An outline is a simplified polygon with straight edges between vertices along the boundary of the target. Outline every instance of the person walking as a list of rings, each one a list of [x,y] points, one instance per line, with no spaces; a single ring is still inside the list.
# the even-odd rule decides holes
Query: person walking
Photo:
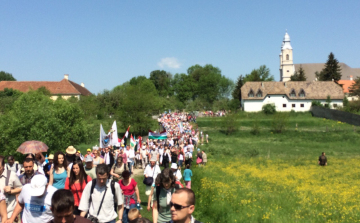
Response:
[[[42,174],[37,171],[34,170],[34,160],[30,158],[26,158],[23,164],[24,172],[24,173],[19,176],[19,179],[23,186],[24,185],[30,183],[32,179],[35,175]]]
[[[54,156],[54,164],[52,168],[51,166],[50,172],[49,185],[53,186],[58,189],[62,189],[65,187],[65,183],[66,179],[70,174],[70,170],[68,167],[67,160],[65,159],[65,155],[64,153],[60,151],[61,152],[56,152]]]
[[[0,156],[0,187],[6,198],[7,208],[7,216],[8,218],[12,217],[16,204],[16,197],[21,191],[23,186],[20,181],[16,173],[10,170],[5,170],[5,157],[1,155]],[[16,215],[15,214],[14,219],[18,216]]]
[[[144,141],[142,148],[141,147],[140,152],[142,163],[142,169],[146,169],[145,168],[148,162],[148,153],[146,148],[146,144]]]
[[[124,170],[122,174],[122,178],[119,182],[120,187],[123,192],[124,196],[124,210],[122,218],[122,222],[124,223],[128,223],[128,214],[130,209],[135,208],[136,208],[137,204],[137,203],[141,203],[138,186],[137,187],[137,182],[132,178],[130,177],[130,173],[128,170]]]
[[[65,184],[65,188],[64,189],[70,190],[72,193],[74,197],[74,205],[75,205],[73,214],[76,215],[80,215],[79,206],[83,191],[87,183],[91,181],[92,179],[91,177],[87,175],[83,166],[82,160],[78,160],[73,162],[72,168],[70,173],[70,177],[66,178]]]
[[[98,150],[94,150],[93,154],[94,154],[93,162],[93,166],[95,167],[100,164],[103,164],[104,163],[104,159],[100,157],[100,151]]]
[[[74,215],[73,213],[75,209],[74,202],[74,197],[72,193],[68,190],[62,189],[55,191],[51,199],[51,210],[53,217],[53,221],[52,219],[49,223],[92,223],[91,221],[87,219],[77,215]]]
[[[326,166],[327,164],[327,157],[325,155],[325,151],[324,153],[323,151],[321,156],[319,156],[318,164],[321,166]]]
[[[85,165],[84,169],[87,175],[91,177],[92,179],[96,179],[96,171],[94,166],[93,168],[93,157],[89,155],[85,158]]]
[[[53,216],[50,209],[52,196],[57,189],[49,184],[47,187],[47,179],[43,174],[39,174],[34,176],[31,183],[24,185],[22,190],[19,196],[14,212],[10,218],[5,223],[13,223],[16,217],[23,211],[22,217],[21,219],[22,223],[47,223],[53,219]]]
[[[186,188],[191,189],[191,178],[193,175],[191,169],[190,171],[190,166],[191,165],[187,164],[183,174],[184,179]]]
[[[206,166],[207,162],[207,155],[204,150],[203,152],[202,150],[202,160],[203,166]]]
[[[121,178],[121,174],[122,174],[124,170],[124,166],[123,159],[120,155],[117,159],[115,165],[114,163],[111,169],[110,174],[112,176],[112,180],[116,182],[118,182]]]
[[[80,201],[79,210],[81,210],[80,216],[84,217],[87,213],[89,214],[88,218],[94,222],[96,221],[102,223],[115,223],[118,216],[120,216],[118,223],[121,223],[121,218],[123,215],[123,199],[122,192],[118,183],[112,181],[109,177],[110,172],[108,166],[105,164],[99,164],[96,169],[97,178],[91,181],[85,186],[82,197]]]
[[[170,205],[171,207],[170,212],[171,210],[171,217],[172,221],[169,223],[201,223],[201,222],[195,219],[192,215],[195,209],[195,196],[194,192],[190,189],[186,188],[180,188],[175,191],[172,195]]]
[[[160,164],[163,165],[164,168],[169,168],[169,163],[171,163],[171,158],[170,151],[167,146],[165,146],[165,150],[163,154],[160,158]]]
[[[125,153],[127,157],[127,159],[128,169],[130,173],[131,175],[133,171],[133,169],[135,154],[134,150],[132,147],[131,149],[129,145],[128,146],[127,144]]]
[[[104,159],[104,163],[110,168],[108,169],[112,168],[112,167],[114,163],[114,157],[111,151],[111,146],[109,146],[105,148]]]
[[[155,180],[157,177],[161,172],[160,168],[157,164],[156,166],[156,157],[152,157],[150,160],[150,164],[148,164],[144,171],[144,177],[146,178],[151,177],[152,179],[152,184],[150,185],[146,185],[146,188],[145,193],[148,197],[148,200],[151,200],[149,196],[150,196],[152,189],[155,185]]]
[[[13,172],[17,173],[20,168],[21,170],[21,165],[19,163],[15,163],[15,159],[14,156],[10,155],[9,157],[8,155],[8,163],[6,163],[6,169],[9,170],[13,171]]]
[[[171,199],[171,195],[175,192],[176,188],[180,188],[175,183],[175,178],[171,169],[167,168],[163,169],[156,179],[154,191],[152,196],[153,206],[153,222],[160,223],[165,223],[171,221],[170,203]]]
[[[203,161],[202,160],[202,154],[200,150],[199,148],[197,151],[197,157],[196,162],[200,168],[200,164],[201,165]]]
[[[188,150],[186,150],[185,153],[185,166],[189,165],[190,166],[191,166],[193,155],[192,157],[192,153]]]

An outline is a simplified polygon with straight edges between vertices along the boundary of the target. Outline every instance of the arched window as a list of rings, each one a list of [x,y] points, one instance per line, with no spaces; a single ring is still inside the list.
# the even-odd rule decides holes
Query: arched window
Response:
[[[294,89],[292,89],[292,91],[290,93],[290,97],[296,97],[296,94]]]
[[[248,94],[248,97],[254,97],[254,93],[252,89],[251,89]]]
[[[259,89],[256,95],[256,97],[262,97],[262,91],[260,90]]]
[[[301,89],[299,93],[299,97],[305,97],[305,93],[303,89]]]
[[[289,60],[289,54],[286,54],[286,60]]]

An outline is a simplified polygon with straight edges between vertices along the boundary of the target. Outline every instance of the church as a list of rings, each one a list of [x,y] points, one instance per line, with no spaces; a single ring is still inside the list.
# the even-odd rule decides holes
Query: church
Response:
[[[344,89],[333,81],[317,81],[315,78],[315,71],[319,71],[319,73],[324,65],[320,66],[309,64],[302,65],[304,69],[308,67],[315,70],[313,71],[313,76],[305,70],[305,74],[307,77],[307,81],[290,81],[291,77],[300,66],[300,65],[293,63],[293,50],[290,43],[290,37],[286,31],[282,44],[280,56],[280,82],[246,82],[241,89],[241,104],[244,111],[251,112],[258,112],[262,110],[263,105],[268,104],[274,104],[277,111],[297,111],[301,112],[309,111],[311,108],[312,101],[318,101],[325,105],[328,96],[330,96],[331,102],[331,108],[343,107]]]

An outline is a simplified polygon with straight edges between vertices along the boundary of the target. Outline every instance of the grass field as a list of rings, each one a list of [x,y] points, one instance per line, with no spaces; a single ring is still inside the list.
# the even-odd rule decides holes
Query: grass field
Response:
[[[360,175],[359,149],[360,139],[356,128],[350,125],[334,121],[314,118],[308,113],[289,113],[287,129],[284,133],[278,134],[271,131],[272,116],[268,116],[261,114],[252,114],[242,113],[237,117],[236,124],[238,131],[229,136],[221,132],[221,118],[204,118],[198,119],[199,129],[209,134],[210,144],[199,147],[207,152],[209,159],[209,165],[204,168],[194,168],[193,188],[197,196],[197,201],[195,217],[204,222],[358,222],[360,218]],[[328,166],[323,167],[317,166],[317,159],[324,150],[328,158]],[[260,125],[260,134],[254,135],[249,132],[256,121]]]

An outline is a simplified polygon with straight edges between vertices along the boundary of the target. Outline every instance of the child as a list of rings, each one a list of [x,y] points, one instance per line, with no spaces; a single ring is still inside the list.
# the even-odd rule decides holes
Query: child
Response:
[[[128,220],[130,221],[134,220],[138,218],[142,218],[141,217],[140,211],[136,208],[133,208],[129,210],[128,215]]]
[[[137,151],[135,156],[136,160],[135,168],[138,168],[140,166],[141,168],[142,164],[142,161],[140,157],[140,151]]]
[[[193,175],[192,176],[192,171],[190,169],[190,165],[188,164],[187,163],[186,168],[184,171],[183,175],[186,187],[186,188],[191,189],[191,178]]]

